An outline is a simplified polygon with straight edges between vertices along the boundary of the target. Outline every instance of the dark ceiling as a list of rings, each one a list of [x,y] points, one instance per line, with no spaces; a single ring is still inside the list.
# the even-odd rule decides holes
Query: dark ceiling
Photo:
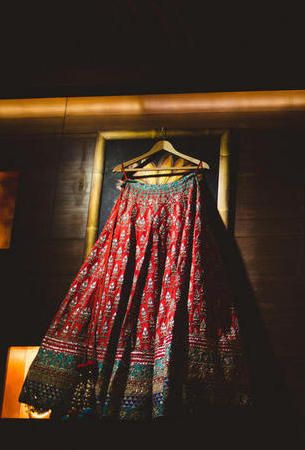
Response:
[[[173,92],[197,92],[268,89],[304,89],[304,71],[302,67],[304,34],[301,14],[294,10],[268,10],[246,5],[248,9],[232,9],[231,5],[224,6],[214,2],[214,8],[203,2],[176,0],[112,0],[107,2],[101,1],[98,8],[87,2],[62,3],[42,2],[30,8],[28,2],[12,3],[2,9],[2,20],[0,33],[1,53],[0,98],[131,94]]]

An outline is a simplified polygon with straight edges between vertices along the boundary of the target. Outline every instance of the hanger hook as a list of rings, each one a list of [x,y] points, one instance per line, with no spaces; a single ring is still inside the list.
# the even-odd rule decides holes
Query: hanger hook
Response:
[[[167,136],[166,127],[162,126],[161,128],[160,135],[161,138],[166,139]]]

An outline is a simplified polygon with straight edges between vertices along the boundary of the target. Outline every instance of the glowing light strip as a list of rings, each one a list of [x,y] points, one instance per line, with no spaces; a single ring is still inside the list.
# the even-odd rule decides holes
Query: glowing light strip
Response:
[[[258,112],[287,111],[305,111],[305,90],[290,90],[288,91],[259,91],[237,92],[181,94],[168,94],[129,96],[89,97],[22,99],[0,100],[0,119],[20,119],[57,118],[61,120],[64,116],[66,99],[67,103],[66,114],[68,118],[79,117],[106,116],[130,116],[162,114],[218,113]]]

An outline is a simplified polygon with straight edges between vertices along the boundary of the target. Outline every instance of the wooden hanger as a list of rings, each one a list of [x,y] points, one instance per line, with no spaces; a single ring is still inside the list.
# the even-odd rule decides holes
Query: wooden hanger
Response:
[[[113,172],[122,172],[123,170],[131,172],[152,171],[156,172],[167,170],[173,171],[190,170],[197,168],[197,167],[201,160],[199,160],[176,150],[172,144],[167,140],[159,140],[154,144],[150,150],[134,158],[116,166],[113,168]],[[196,165],[192,166],[191,165],[178,167],[176,166],[161,166],[154,168],[137,167],[129,168],[127,167],[147,158],[162,150],[164,150],[172,154],[188,161]],[[206,162],[202,161],[202,168],[210,169],[210,167]],[[121,168],[123,164],[124,169]]]

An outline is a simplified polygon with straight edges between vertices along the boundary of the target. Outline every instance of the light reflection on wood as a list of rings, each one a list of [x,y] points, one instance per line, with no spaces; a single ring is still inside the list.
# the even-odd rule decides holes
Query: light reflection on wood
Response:
[[[15,171],[2,171],[0,174],[0,248],[5,249],[10,247],[12,232],[16,200],[16,195],[18,186],[19,176],[19,172]]]
[[[1,418],[40,419],[49,419],[51,411],[41,414],[30,412],[26,404],[18,402],[19,394],[26,375],[31,364],[38,351],[39,347],[38,346],[32,347],[27,346],[23,347],[9,347],[7,358],[3,403],[2,406]]]

